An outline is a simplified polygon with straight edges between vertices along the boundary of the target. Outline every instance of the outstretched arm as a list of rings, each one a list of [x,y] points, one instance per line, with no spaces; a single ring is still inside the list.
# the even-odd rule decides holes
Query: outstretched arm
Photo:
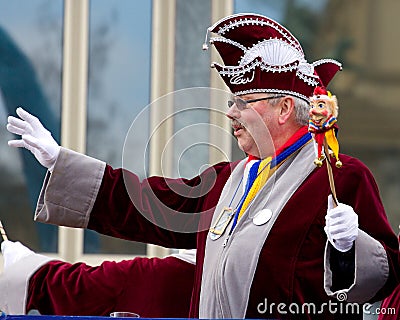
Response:
[[[54,315],[72,315],[107,316],[114,311],[128,311],[137,313],[142,317],[165,318],[183,318],[188,316],[195,267],[192,261],[188,262],[185,255],[177,255],[164,258],[152,258],[138,257],[120,262],[106,261],[95,267],[80,263],[71,264],[66,262],[51,259],[35,253],[18,242],[4,241],[2,247],[5,263],[5,271],[0,276],[0,287],[9,289],[0,291],[0,309],[9,314],[24,314],[32,309],[38,310],[41,314]]]

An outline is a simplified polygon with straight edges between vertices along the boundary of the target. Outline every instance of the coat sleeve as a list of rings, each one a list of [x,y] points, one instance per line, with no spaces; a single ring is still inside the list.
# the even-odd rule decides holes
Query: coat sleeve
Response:
[[[137,175],[122,169],[114,169],[100,161],[69,150],[62,148],[52,173],[46,176],[35,213],[35,219],[42,222],[73,227],[88,228],[107,235],[124,239],[156,244],[166,247],[179,248],[196,248],[196,234],[200,229],[208,226],[199,226],[200,221],[211,220],[212,214],[222,189],[231,172],[232,166],[228,163],[221,163],[207,169],[198,176],[191,179],[170,179],[162,177],[151,177],[141,181]]]
[[[86,228],[88,223],[89,217],[97,196],[102,180],[106,164],[101,161],[61,147],[60,152],[52,172],[47,171],[39,197],[34,218],[36,221],[58,225],[81,228]]]
[[[62,261],[51,261],[40,268],[30,279],[26,310],[37,309],[41,314],[52,315],[75,315],[106,316],[115,311],[126,311],[138,313],[142,317],[162,318],[166,317],[183,318],[188,316],[194,273],[194,265],[175,257],[170,256],[165,258],[149,258],[137,257],[133,259],[119,262],[107,261],[96,267],[89,266],[83,263],[70,264]]]
[[[331,248],[327,243],[325,254],[325,290],[328,295],[350,302],[362,303],[380,300],[389,294],[399,282],[398,257],[398,241],[387,219],[383,205],[381,201],[377,185],[370,171],[359,161],[354,159],[348,163],[347,168],[340,169],[335,178],[342,188],[338,197],[339,201],[352,206],[359,218],[359,235],[355,242],[354,266],[355,266],[354,278],[350,286],[336,290],[332,290],[332,271],[330,267],[330,258]]]
[[[325,271],[326,287],[326,291],[329,295],[334,296],[340,301],[356,302],[361,303],[370,301],[384,285],[388,279],[389,275],[389,267],[387,254],[383,246],[377,241],[360,229],[359,234],[355,242],[355,250],[354,261],[355,270],[352,283],[347,287],[331,291],[333,273],[330,264],[330,256],[333,249],[327,241],[326,250]]]

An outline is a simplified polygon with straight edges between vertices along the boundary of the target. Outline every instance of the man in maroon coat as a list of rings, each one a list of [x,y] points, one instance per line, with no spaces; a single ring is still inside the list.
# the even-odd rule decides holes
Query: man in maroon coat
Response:
[[[234,95],[227,112],[240,147],[249,157],[235,163],[218,163],[190,180],[153,177],[140,181],[135,174],[119,169],[115,170],[103,162],[59,147],[35,118],[20,109],[16,111],[21,119],[9,117],[8,130],[22,136],[22,140],[11,141],[9,145],[29,148],[49,170],[38,203],[35,220],[61,225],[92,229],[111,236],[176,248],[197,248],[197,257],[190,316],[205,318],[250,318],[362,319],[362,303],[379,300],[390,293],[398,282],[398,242],[387,220],[376,184],[369,170],[358,160],[341,154],[342,168],[332,168],[339,204],[332,199],[326,166],[316,167],[313,162],[315,155],[313,139],[307,128],[308,120],[309,98],[317,86],[326,87],[341,65],[328,58],[308,64],[299,42],[286,28],[269,18],[255,14],[238,14],[221,19],[207,30],[219,36],[210,40],[221,55],[224,65],[213,64]]]

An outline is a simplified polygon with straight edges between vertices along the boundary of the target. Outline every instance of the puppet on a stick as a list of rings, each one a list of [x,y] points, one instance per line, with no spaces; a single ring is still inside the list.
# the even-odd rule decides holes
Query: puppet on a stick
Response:
[[[338,124],[337,126],[338,107],[337,98],[324,88],[320,87],[315,87],[314,94],[310,99],[309,124],[308,130],[312,133],[317,146],[317,156],[314,162],[318,167],[321,167],[326,156],[327,159],[327,164],[329,180],[334,201],[337,202],[330,157],[330,152],[336,160],[335,164],[337,168],[341,167],[342,163],[339,159],[339,145],[337,137]],[[324,149],[325,156],[322,151]]]

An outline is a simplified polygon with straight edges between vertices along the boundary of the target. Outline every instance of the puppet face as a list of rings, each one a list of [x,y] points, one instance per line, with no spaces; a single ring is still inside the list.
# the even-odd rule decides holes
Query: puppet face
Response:
[[[309,113],[310,119],[317,125],[321,125],[333,114],[331,106],[329,102],[325,100],[313,100],[315,101],[311,101]]]

